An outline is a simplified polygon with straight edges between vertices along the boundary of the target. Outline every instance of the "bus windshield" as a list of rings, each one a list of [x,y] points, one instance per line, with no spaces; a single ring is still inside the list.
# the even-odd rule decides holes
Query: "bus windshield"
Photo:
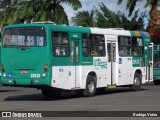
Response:
[[[46,46],[46,37],[45,28],[43,27],[21,27],[17,28],[11,28],[5,29],[3,39],[3,47],[15,47],[26,46],[30,47],[29,46],[33,47]]]

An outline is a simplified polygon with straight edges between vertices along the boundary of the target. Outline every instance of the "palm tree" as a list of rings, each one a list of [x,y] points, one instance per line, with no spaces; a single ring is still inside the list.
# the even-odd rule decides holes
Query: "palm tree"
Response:
[[[141,30],[139,29],[143,30],[144,24],[143,18],[145,17],[146,13],[142,13],[140,17],[138,17],[138,14],[139,10],[137,10],[131,20],[130,22],[125,15],[123,13],[119,12],[117,14],[110,10],[102,3],[98,6],[100,6],[100,10],[101,11],[97,10],[97,26],[99,27],[108,28],[112,27],[110,28],[121,28],[133,30]],[[136,21],[137,19],[138,21],[138,22]]]
[[[18,14],[17,12],[18,16],[17,21],[19,23],[29,22],[30,23],[33,19],[37,17],[38,12],[43,2],[42,0],[38,0],[30,1],[31,0],[27,1],[29,0],[25,0],[20,2],[19,3],[20,8],[18,10]]]
[[[152,24],[153,20],[157,19],[158,13],[158,5],[160,5],[160,1],[159,3],[158,0],[146,0],[146,4],[144,6],[145,8],[149,6],[151,7],[150,14],[150,19],[151,19],[149,24]],[[132,12],[133,12],[137,2],[141,2],[143,0],[127,0],[126,9],[129,9],[129,16],[131,16]],[[118,0],[118,4],[121,4],[123,0]]]
[[[80,0],[38,0],[30,1],[24,0],[26,1],[21,2],[22,7],[23,6],[19,12],[19,14],[22,16],[18,19],[21,21],[31,22],[32,21],[52,21],[59,24],[68,24],[68,18],[66,12],[65,12],[63,7],[62,4],[66,4],[72,6],[74,10],[76,10],[81,7],[82,7],[81,4]]]
[[[146,4],[144,6],[145,8],[149,6],[151,7],[150,12],[150,20],[148,24],[147,30],[147,32],[148,30],[151,35],[153,40],[154,38],[157,39],[157,38],[154,37],[159,37],[160,31],[160,11],[158,11],[158,5],[160,8],[160,1],[158,0],[146,0]],[[143,0],[127,0],[126,9],[129,9],[129,16],[131,15],[135,7],[137,2],[140,1],[140,2]],[[121,4],[123,0],[118,0],[118,4]]]
[[[17,14],[18,4],[18,0],[1,0],[0,5],[0,25],[1,27],[8,24],[15,23],[17,18]]]
[[[80,0],[1,0],[0,3],[0,25],[2,26],[15,23],[22,23],[26,22],[29,23],[33,21],[51,21],[60,24],[69,24],[67,15],[65,11],[64,12],[63,4],[64,4],[72,6],[74,10],[78,10],[77,9],[82,7]]]
[[[101,3],[100,5],[99,3],[99,9],[96,8],[96,7],[89,12],[90,11],[85,11],[79,12],[74,16],[76,17],[72,17],[72,22],[76,25],[78,25],[88,27],[88,26],[91,27],[109,28],[116,28],[114,27],[120,28],[136,30],[143,29],[144,25],[143,17],[144,18],[146,14],[147,13],[143,13],[139,18],[138,15],[138,11],[140,10],[137,10],[133,18],[132,18],[130,22],[125,15],[123,13],[119,12],[117,14],[107,8],[104,4],[105,3]],[[137,19],[138,21],[138,22],[136,21]]]
[[[92,9],[89,13],[89,11],[85,11],[79,12],[74,16],[76,17],[72,17],[72,22],[76,25],[87,27],[95,27],[95,20],[94,15],[95,11],[93,10]]]

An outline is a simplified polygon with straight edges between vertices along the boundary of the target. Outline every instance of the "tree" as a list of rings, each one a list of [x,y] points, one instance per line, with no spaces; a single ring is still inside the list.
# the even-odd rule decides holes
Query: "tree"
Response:
[[[158,11],[158,6],[160,6],[160,1],[156,0],[146,0],[146,4],[144,6],[145,8],[149,6],[151,7],[150,12],[150,20],[148,24],[147,31],[149,31],[150,35],[151,33],[152,39],[155,39],[157,43],[157,38],[155,37],[159,37],[160,31],[160,11]],[[140,1],[140,2],[143,0],[127,0],[126,9],[129,9],[129,16],[131,15],[135,7],[137,2]],[[121,4],[123,0],[118,0],[118,4]]]
[[[18,2],[18,0],[1,0],[0,3],[0,26],[2,27],[4,25],[8,25],[16,22],[17,16]]]
[[[98,11],[97,9],[97,22],[98,26],[102,27],[106,27],[121,28],[132,30],[144,30],[144,20],[143,20],[146,15],[145,14],[147,13],[142,13],[140,17],[138,19],[138,14],[139,10],[136,11],[132,19],[131,20],[131,21],[127,19],[127,18],[123,13],[119,12],[117,14],[112,11],[110,11],[103,3],[101,4],[100,5],[100,10],[102,11]],[[105,22],[106,21],[108,22]]]
[[[127,18],[123,13],[119,12],[117,14],[107,8],[104,4],[105,3],[102,3],[99,5],[100,9],[98,9],[95,7],[96,8],[90,11],[91,12],[85,11],[79,12],[74,16],[76,17],[72,17],[72,22],[76,25],[78,25],[88,27],[88,26],[91,27],[109,28],[121,28],[133,30],[144,30],[144,17],[146,17],[146,13],[143,13],[138,19],[138,12],[139,10],[136,11],[134,16],[131,20],[131,21],[127,19]]]
[[[150,21],[148,25],[148,30],[153,38],[156,37],[158,37],[160,34],[160,14],[158,12],[158,1],[154,0],[156,1],[153,1],[152,5],[153,3],[153,5],[150,12],[150,17],[151,17]],[[159,3],[160,5],[160,2]]]
[[[76,17],[72,17],[72,22],[76,25],[87,27],[94,27],[95,25],[95,20],[94,15],[95,17],[95,12],[96,11],[92,10],[89,12],[90,11],[85,11],[79,12],[74,16]]]
[[[70,5],[76,10],[81,7],[81,4],[79,0],[53,0],[55,1],[51,0],[53,1],[49,0],[46,0],[43,4],[43,6],[41,6],[41,9],[38,15],[36,20],[44,21],[48,20],[46,21],[52,21],[59,24],[68,24],[69,22],[68,23],[68,18],[66,12],[65,12],[63,7],[62,4],[66,4]],[[49,12],[44,12],[47,11]]]
[[[2,6],[7,6],[5,5],[5,1],[7,2],[9,1],[11,5],[10,4],[9,10],[5,7],[0,11],[4,13],[6,18],[10,16],[11,13],[6,14],[6,12],[9,11],[14,13],[11,18],[15,17],[14,18],[14,20],[9,23],[23,23],[25,22],[29,23],[33,21],[50,21],[54,22],[58,24],[68,24],[68,18],[66,13],[62,5],[65,4],[72,6],[74,10],[76,10],[81,7],[82,7],[81,4],[80,0],[33,0],[35,1],[29,0],[1,0],[4,2],[2,3],[1,1]],[[4,23],[0,23],[3,25],[8,24],[8,22],[4,22],[6,21],[4,20],[3,19]],[[12,4],[16,2],[18,5]],[[1,21],[2,19],[0,17],[0,19]],[[15,9],[15,10],[13,9],[14,7]]]

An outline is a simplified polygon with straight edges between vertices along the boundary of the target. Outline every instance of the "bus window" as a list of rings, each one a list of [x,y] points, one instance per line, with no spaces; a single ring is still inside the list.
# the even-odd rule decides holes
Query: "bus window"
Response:
[[[82,47],[83,52],[83,56],[89,56],[89,51],[88,47],[89,49],[88,40],[88,34],[84,34],[86,33],[82,34],[82,45],[83,49]]]
[[[119,56],[131,56],[131,41],[130,37],[124,36],[119,36],[118,38],[119,52]]]
[[[144,49],[143,44],[143,39],[138,37],[134,37],[132,38],[133,52],[133,56],[143,56],[143,50],[144,52],[143,47]]]
[[[93,34],[92,34],[89,36],[91,41],[91,45],[90,48],[91,46],[90,50],[91,49],[90,53],[91,51],[91,56],[105,56],[105,40],[103,35]]]
[[[53,32],[52,35],[52,43],[53,55],[56,56],[69,56],[69,42],[68,33],[62,32]]]
[[[21,28],[17,28],[7,29],[4,31],[3,46],[4,47],[12,47],[27,46],[36,47],[41,46],[45,46],[46,44],[45,39],[46,41],[46,36],[45,29],[42,27],[27,27],[23,28],[23,27]]]

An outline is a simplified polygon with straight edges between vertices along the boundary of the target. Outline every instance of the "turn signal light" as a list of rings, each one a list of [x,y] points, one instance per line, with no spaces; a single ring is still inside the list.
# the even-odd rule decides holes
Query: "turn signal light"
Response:
[[[45,64],[44,67],[45,68],[47,69],[48,68],[48,64]]]

